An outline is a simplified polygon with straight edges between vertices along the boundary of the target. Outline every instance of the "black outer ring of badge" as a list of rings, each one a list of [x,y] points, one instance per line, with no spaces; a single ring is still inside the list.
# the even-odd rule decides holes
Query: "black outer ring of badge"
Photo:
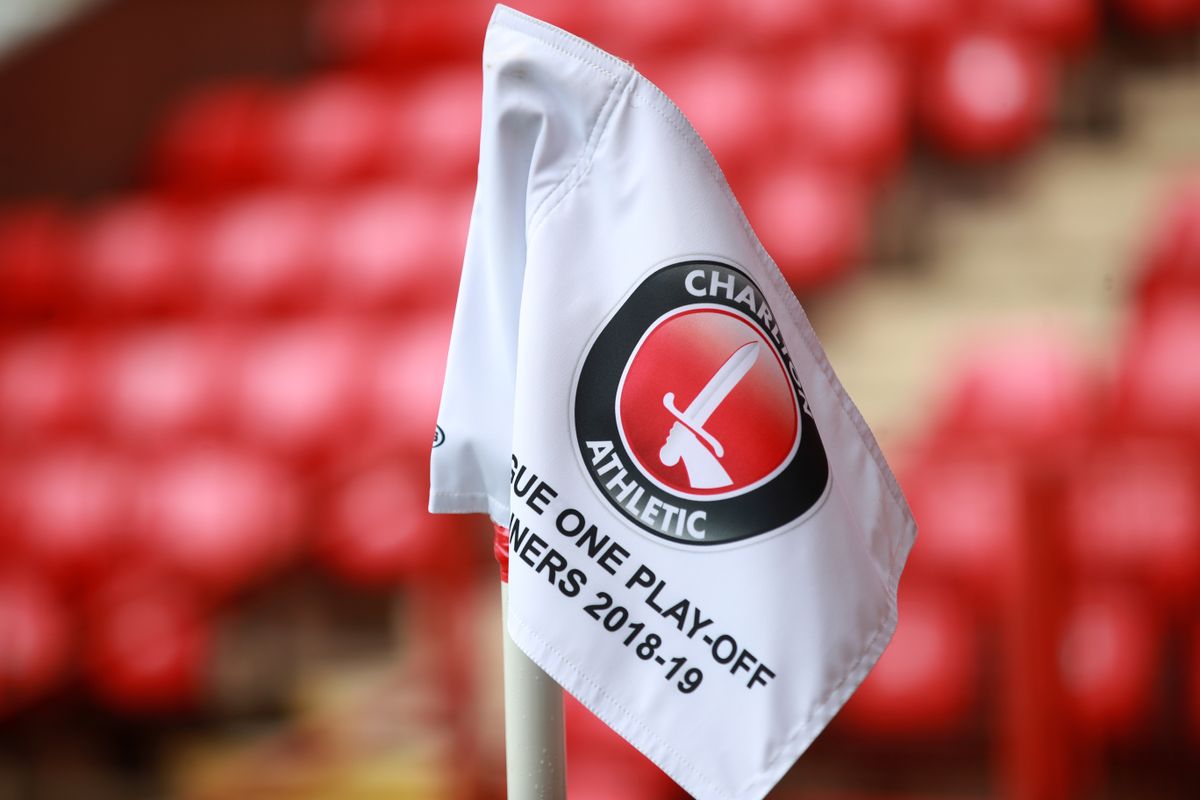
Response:
[[[597,336],[583,362],[576,388],[574,403],[575,431],[582,461],[598,490],[620,513],[643,530],[669,541],[701,546],[731,543],[775,530],[802,516],[823,497],[829,480],[828,460],[817,428],[796,385],[788,381],[796,397],[801,429],[799,446],[786,467],[770,481],[746,493],[725,499],[695,500],[660,489],[646,477],[622,441],[617,426],[615,402],[620,379],[632,353],[646,330],[666,313],[692,305],[715,304],[742,311],[761,331],[765,340],[778,350],[774,337],[746,307],[721,296],[696,297],[685,289],[686,275],[697,267],[754,287],[757,302],[765,299],[757,284],[742,271],[723,263],[693,260],[667,266],[649,275],[633,292]],[[626,470],[637,476],[641,484],[680,509],[706,512],[705,539],[669,535],[646,524],[617,501],[615,493],[604,486],[611,477],[597,475],[586,441],[611,441]]]

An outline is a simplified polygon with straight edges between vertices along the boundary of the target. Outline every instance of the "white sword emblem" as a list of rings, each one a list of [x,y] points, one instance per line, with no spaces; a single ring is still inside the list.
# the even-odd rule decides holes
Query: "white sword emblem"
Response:
[[[758,341],[740,346],[717,371],[686,409],[681,411],[676,407],[674,391],[664,395],[663,404],[676,419],[659,454],[661,462],[667,466],[673,466],[682,459],[691,487],[698,489],[717,488],[731,484],[732,480],[718,460],[724,456],[723,445],[703,427],[710,417],[753,366],[757,359],[760,346]]]

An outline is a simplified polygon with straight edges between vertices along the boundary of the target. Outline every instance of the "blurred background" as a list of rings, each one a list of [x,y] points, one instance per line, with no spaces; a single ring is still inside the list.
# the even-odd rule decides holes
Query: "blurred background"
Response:
[[[426,468],[478,151],[480,49],[491,6],[479,0],[6,0],[0,3],[0,799],[495,799],[504,796],[497,583],[487,524],[425,514]],[[1200,0],[513,0],[630,61],[677,101],[710,145],[755,228],[804,302],[834,364],[897,469],[920,524],[893,644],[857,695],[771,796],[781,798],[1198,798],[1200,790]],[[567,750],[572,800],[666,800],[683,796],[670,780],[573,704]]]

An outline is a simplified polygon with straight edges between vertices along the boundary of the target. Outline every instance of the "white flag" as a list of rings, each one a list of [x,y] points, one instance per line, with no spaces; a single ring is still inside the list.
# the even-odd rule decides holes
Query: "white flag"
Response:
[[[479,176],[432,460],[432,512],[485,512],[511,532],[509,634],[533,661],[697,798],[760,798],[770,790],[849,697],[882,653],[895,628],[897,582],[916,530],[905,502],[868,428],[835,377],[803,311],[748,224],[708,149],[677,107],[630,65],[565,32],[505,7],[496,7],[485,41],[483,115]]]

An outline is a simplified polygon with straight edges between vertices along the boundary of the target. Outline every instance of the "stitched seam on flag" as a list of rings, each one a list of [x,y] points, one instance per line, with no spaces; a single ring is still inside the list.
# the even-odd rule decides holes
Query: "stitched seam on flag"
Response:
[[[492,501],[492,497],[485,492],[462,492],[440,491],[435,491],[431,493],[431,497],[436,498],[442,498],[453,501],[470,500],[478,501],[483,500]]]
[[[660,738],[631,712],[611,695],[598,683],[589,677],[561,652],[541,636],[517,615],[514,620],[525,634],[553,653],[562,663],[573,671],[578,679],[590,685],[599,696],[616,709],[636,728],[663,750],[676,759],[678,763],[693,773],[711,788],[720,791],[719,787],[684,756]],[[510,609],[510,620],[515,616]]]
[[[488,494],[487,499],[489,509],[489,513],[494,523],[504,526],[509,525],[510,510],[510,506],[506,503],[496,499]]]
[[[814,740],[862,682],[881,656],[894,633],[898,618],[894,598],[889,598],[888,614],[867,643],[856,660],[846,672],[841,680],[828,691],[822,701],[782,744],[776,747],[768,756],[768,765],[773,769],[781,758],[794,759],[793,750],[799,748],[802,752]],[[745,792],[759,791],[758,787],[774,785],[782,776],[766,774],[746,785]]]
[[[592,123],[582,152],[563,179],[545,196],[529,216],[527,236],[532,236],[544,223],[553,211],[582,181],[588,172],[591,161],[616,106],[618,97],[632,86],[636,72],[611,55],[585,40],[540,20],[504,6],[497,6],[493,19],[504,18],[527,30],[522,31],[540,43],[581,63],[605,76],[612,84],[596,118]],[[588,55],[595,56],[618,68],[619,72],[611,71],[585,54],[567,49],[559,41],[564,39],[585,51]]]
[[[431,493],[431,499],[445,499],[452,503],[463,501],[485,501],[486,511],[495,523],[506,524],[509,516],[509,506],[505,503],[485,492],[461,492],[437,491]],[[452,511],[448,513],[478,513],[477,507],[472,506],[469,510],[461,511]]]
[[[440,490],[433,493],[434,496],[452,498],[486,499],[491,502],[497,502],[491,495],[485,492],[457,492]]]
[[[873,568],[880,583],[887,591],[891,585],[891,576],[895,562],[894,545],[888,549],[886,565],[879,559],[869,555],[868,559]],[[868,554],[872,553],[870,534],[857,514],[849,514],[854,531]],[[853,508],[853,504],[848,499],[841,482],[836,480],[831,481],[832,487],[843,507],[848,508]],[[872,530],[877,530],[876,526],[872,525]],[[880,521],[877,515],[875,522]]]
[[[720,785],[700,770],[682,754],[660,738],[598,683],[592,679],[560,651],[542,637],[509,606],[508,621],[510,627],[514,622],[524,635],[536,641],[540,646],[553,653],[562,664],[571,670],[576,678],[592,687],[596,694],[603,699],[613,708],[619,711],[626,721],[662,750],[670,755],[694,777],[720,795],[727,795]],[[603,718],[603,712],[588,705],[589,710]]]
[[[626,79],[613,85],[593,125],[583,150],[569,172],[542,201],[531,215],[527,237],[531,239],[551,215],[583,180],[590,170],[592,160],[620,98],[626,95],[632,82]],[[585,65],[596,67],[584,60]]]
[[[524,32],[532,35],[542,33],[555,38],[549,39],[539,36],[535,36],[539,41],[600,71],[615,81],[620,73],[626,73],[630,68],[627,64],[588,41],[556,26],[507,6],[498,5],[493,13],[493,20],[506,17],[508,22],[538,30]],[[618,72],[610,71],[599,63],[589,60],[581,53],[572,52],[566,49],[557,41],[563,39],[584,50],[589,54],[597,57],[600,61],[616,68]]]
[[[615,104],[620,84],[615,82],[609,89],[604,101],[591,124],[583,149],[563,178],[546,194],[530,214],[527,229],[527,238],[531,238],[558,205],[579,183],[590,161],[600,134],[606,126],[608,115]],[[592,66],[585,61],[585,65]]]
[[[893,543],[889,576],[888,590],[892,596],[896,595],[902,570],[898,565],[902,560],[906,562],[916,537],[916,522],[910,515],[905,521],[904,529],[901,536]]]

